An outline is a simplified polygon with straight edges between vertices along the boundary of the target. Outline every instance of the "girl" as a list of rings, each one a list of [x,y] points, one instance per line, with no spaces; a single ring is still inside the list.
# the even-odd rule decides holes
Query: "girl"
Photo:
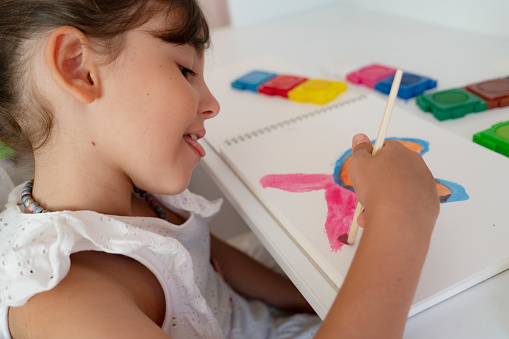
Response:
[[[207,220],[217,212],[219,206],[185,190],[194,167],[206,153],[198,141],[205,136],[204,122],[218,114],[219,106],[203,80],[203,54],[209,40],[208,26],[195,0],[5,0],[0,3],[0,90],[1,140],[19,152],[33,152],[35,169],[34,180],[13,190],[7,208],[0,216],[0,335],[4,338],[312,338],[321,323],[315,315],[294,312],[310,312],[309,306],[290,282],[208,234]],[[366,135],[355,136],[351,179],[366,210],[360,221],[366,228],[347,279],[316,337],[330,338],[339,336],[392,337],[401,336],[439,208],[434,180],[421,157],[395,142],[389,142],[374,158]]]

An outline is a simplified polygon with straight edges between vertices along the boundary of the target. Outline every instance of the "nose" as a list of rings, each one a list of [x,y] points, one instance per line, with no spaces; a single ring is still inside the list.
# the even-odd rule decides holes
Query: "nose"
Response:
[[[220,109],[220,105],[219,103],[210,91],[209,89],[205,84],[204,93],[205,91],[203,98],[200,109],[201,114],[203,115],[205,119],[209,119],[214,117],[218,114]]]

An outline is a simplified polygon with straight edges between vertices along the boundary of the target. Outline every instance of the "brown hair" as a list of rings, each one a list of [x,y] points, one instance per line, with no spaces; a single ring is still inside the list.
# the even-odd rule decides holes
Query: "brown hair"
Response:
[[[33,43],[37,38],[60,26],[73,26],[91,38],[95,46],[88,46],[106,54],[108,62],[114,60],[122,50],[123,37],[127,31],[141,26],[156,14],[165,14],[169,23],[169,29],[159,32],[153,32],[154,36],[168,42],[179,44],[189,44],[202,51],[209,43],[209,29],[203,14],[196,0],[2,0],[0,4],[0,140],[11,147],[19,154],[30,153],[36,150],[46,142],[52,129],[52,120],[49,107],[42,99],[38,98],[30,80],[32,76],[28,67]]]

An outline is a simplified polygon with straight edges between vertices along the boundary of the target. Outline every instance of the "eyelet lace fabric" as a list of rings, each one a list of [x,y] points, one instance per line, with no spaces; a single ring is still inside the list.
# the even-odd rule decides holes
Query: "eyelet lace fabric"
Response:
[[[165,294],[167,309],[162,329],[174,338],[280,338],[289,328],[293,338],[295,333],[294,322],[283,321],[284,317],[274,317],[272,311],[263,303],[244,299],[233,291],[213,269],[210,263],[210,236],[207,221],[220,210],[221,201],[209,201],[188,191],[175,196],[156,196],[162,204],[188,218],[183,225],[174,225],[158,218],[110,216],[90,211],[67,211],[38,214],[24,214],[23,207],[16,204],[23,185],[19,185],[11,192],[7,209],[0,214],[0,338],[10,338],[8,327],[8,307],[24,305],[33,295],[52,289],[68,274],[70,266],[70,255],[75,252],[91,250],[122,254],[137,260],[151,270],[158,279]]]

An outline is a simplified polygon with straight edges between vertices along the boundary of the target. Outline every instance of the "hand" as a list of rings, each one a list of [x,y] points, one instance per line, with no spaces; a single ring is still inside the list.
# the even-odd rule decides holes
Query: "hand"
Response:
[[[423,159],[418,153],[408,149],[396,140],[387,140],[376,155],[372,155],[373,148],[368,137],[363,134],[358,134],[353,138],[352,145],[353,153],[349,171],[357,197],[364,207],[366,213],[378,214],[383,213],[397,214],[409,218],[413,221],[423,221],[433,226],[439,211],[439,200],[434,179]],[[358,220],[359,224],[363,226],[367,217],[363,213]]]
[[[410,150],[397,141],[389,139],[376,155],[372,155],[373,148],[367,136],[358,133],[353,139],[353,154],[348,170],[359,201],[364,207],[364,212],[358,221],[364,224],[365,229],[358,244],[354,258],[336,299],[315,338],[336,338],[339,333],[346,338],[401,338],[429,246],[431,235],[439,209],[439,200],[434,179],[419,153]]]

